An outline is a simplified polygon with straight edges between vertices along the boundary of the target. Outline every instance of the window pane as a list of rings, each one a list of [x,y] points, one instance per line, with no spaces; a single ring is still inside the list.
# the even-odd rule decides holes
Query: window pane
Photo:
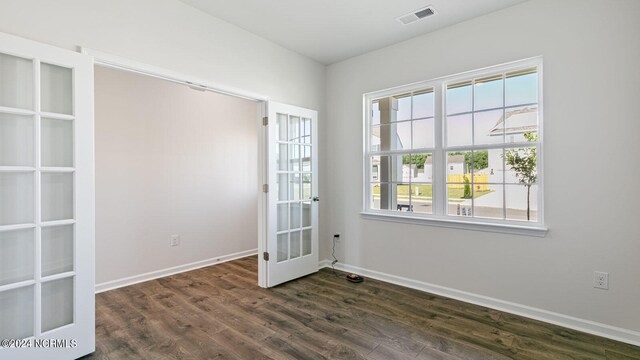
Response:
[[[496,144],[504,142],[504,132],[503,109],[499,110],[478,112],[474,113],[474,144],[477,145]]]
[[[447,190],[448,206],[447,213],[448,215],[459,216],[472,216],[471,200],[472,192],[471,184],[447,184]]]
[[[409,181],[409,170],[410,160],[408,155],[404,156],[400,155],[392,155],[386,156],[373,156],[371,162],[372,169],[377,168],[378,177],[380,182],[396,182]]]
[[[502,149],[488,149],[487,152],[487,167],[486,172],[488,172],[488,182],[493,183],[502,183],[504,179],[504,175],[503,166],[504,162]]]
[[[496,185],[492,184],[475,183],[473,186],[474,204],[473,215],[476,217],[498,219],[504,219],[503,207],[504,199],[504,185],[500,184]]]
[[[524,107],[509,109],[506,110],[506,123],[505,125],[506,141],[511,143],[516,142],[527,142],[533,139],[527,138],[529,134],[537,134],[538,130],[538,106],[531,106],[529,107]],[[537,141],[537,135],[535,139],[534,141]]]
[[[409,149],[411,146],[411,121],[404,121],[406,122],[395,123],[372,127],[372,136],[371,143],[372,151],[383,151]]]
[[[411,99],[412,99],[410,95],[401,95],[396,97],[398,106],[398,109],[396,115],[396,121],[408,120],[411,119]]]
[[[381,208],[380,201],[381,187],[382,187],[380,183],[372,183],[368,186],[370,187],[369,208],[374,209],[380,210]]]
[[[409,191],[409,184],[376,183],[371,185],[371,193],[372,197],[370,206],[372,209],[406,211],[410,208]]]
[[[472,145],[472,114],[467,114],[465,115],[451,116],[447,117],[447,146],[463,146]]]
[[[432,202],[433,198],[432,192],[433,188],[432,184],[411,183],[411,199],[412,209],[414,213],[429,214],[433,214]]]
[[[372,103],[372,106],[371,125],[379,125],[380,123],[380,113],[379,102],[376,101]]]
[[[411,147],[411,122],[402,122],[391,126],[392,130],[395,125],[397,129],[397,134],[395,137],[395,141],[392,140],[392,144],[395,143],[393,150],[410,149]]]
[[[433,171],[433,159],[432,154],[428,153],[423,153],[419,154],[410,154],[410,167],[409,178],[412,183],[417,182],[423,182],[428,183],[432,182],[433,177],[432,173]],[[405,168],[407,165],[407,159],[408,155],[403,156],[403,161]],[[405,182],[409,181],[405,178],[403,178],[404,183]]]
[[[430,117],[434,117],[434,92],[430,90],[430,92],[419,94],[413,96],[413,119],[416,119]]]
[[[536,72],[522,75],[512,76],[508,73],[505,85],[506,91],[506,106],[512,106],[536,103],[538,102],[538,76]]]
[[[489,167],[489,150],[474,150],[471,154],[467,155],[466,162],[468,167],[474,175],[474,182],[488,183],[488,177],[490,172]]]
[[[389,187],[392,193],[390,199],[395,201],[390,207],[391,210],[404,211],[408,212],[412,211],[412,207],[410,205],[410,184],[393,184]],[[385,197],[381,195],[381,199]]]
[[[381,126],[374,126],[371,128],[370,141],[370,150],[375,152],[383,150],[381,148],[381,135],[383,130]],[[388,131],[388,127],[384,129],[386,130],[384,131]]]
[[[472,87],[469,83],[469,85],[460,86],[456,86],[448,88],[446,94],[446,115],[468,112],[472,111]]]
[[[447,153],[447,162],[446,164],[447,168],[448,182],[462,183],[465,182],[464,178],[466,174],[470,174],[470,165],[471,151],[462,151],[460,152],[451,152]],[[472,179],[467,179],[470,181]]]
[[[537,185],[526,186],[524,185],[506,185],[505,195],[506,201],[506,214],[507,220],[511,220],[530,221],[534,222],[538,221],[538,189]]]
[[[537,180],[537,152],[535,147],[528,147],[526,148],[511,148],[505,149],[505,167],[506,165],[505,180],[506,183],[535,183]]]
[[[475,87],[474,110],[478,111],[479,110],[501,108],[503,105],[503,81],[501,75],[498,79],[494,78],[490,78],[485,80],[481,79],[476,81]]]
[[[416,149],[425,148],[434,148],[434,118],[425,119],[413,121],[412,144],[412,148]]]

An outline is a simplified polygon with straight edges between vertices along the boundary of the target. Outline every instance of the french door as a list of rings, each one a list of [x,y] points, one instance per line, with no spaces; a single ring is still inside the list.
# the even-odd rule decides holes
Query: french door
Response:
[[[267,145],[266,178],[268,179],[266,235],[266,254],[262,254],[262,261],[266,261],[266,286],[270,287],[318,271],[318,198],[317,171],[318,167],[317,116],[316,111],[273,102],[268,102]]]
[[[0,339],[4,339],[0,347],[0,359],[73,359],[95,351],[94,304],[94,189],[93,100],[93,64],[88,56],[0,33]]]

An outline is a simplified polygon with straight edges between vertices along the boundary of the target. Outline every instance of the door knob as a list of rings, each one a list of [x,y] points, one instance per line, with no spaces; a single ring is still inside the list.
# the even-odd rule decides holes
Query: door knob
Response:
[[[314,196],[312,200],[315,202],[319,202],[319,198],[317,195],[315,198]]]

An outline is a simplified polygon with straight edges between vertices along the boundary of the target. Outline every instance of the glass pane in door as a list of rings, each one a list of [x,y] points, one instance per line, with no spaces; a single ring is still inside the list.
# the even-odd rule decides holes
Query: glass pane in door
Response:
[[[41,123],[41,158],[42,166],[47,167],[73,167],[73,120],[63,120],[42,118]]]
[[[33,166],[34,162],[34,121],[32,116],[25,116],[0,113],[0,166]]]
[[[73,115],[72,69],[49,64],[41,63],[41,110],[45,112]]]
[[[300,231],[294,231],[290,233],[290,258],[292,259],[300,257],[301,246],[300,241]]]
[[[34,172],[6,172],[0,174],[0,226],[7,225],[34,223]]]
[[[41,288],[41,310],[42,322],[41,327],[43,332],[49,331],[65,325],[73,323],[73,309],[74,305],[73,292],[73,277],[69,277],[62,279],[44,282]]]
[[[27,280],[32,280],[34,273],[34,229],[24,229],[22,230],[0,232],[0,286]]]
[[[34,287],[33,285],[0,292],[0,339],[23,339],[34,335]]]
[[[288,248],[288,233],[283,233],[285,234],[281,234],[277,235],[277,262],[281,262],[287,260],[288,260],[289,251]]]
[[[73,248],[74,242],[73,229],[73,225],[65,225],[63,226],[44,227],[41,232],[42,276],[48,276],[66,272],[73,271]]]
[[[311,239],[312,233],[312,229],[302,230],[302,254],[303,256],[311,254],[312,242],[312,237]]]
[[[42,221],[49,221],[73,219],[73,173],[42,173],[41,177],[42,185],[42,203],[41,207],[42,215]]]
[[[32,60],[22,58],[6,54],[0,53],[0,106],[5,107],[25,109],[33,110],[34,79],[33,64]]]

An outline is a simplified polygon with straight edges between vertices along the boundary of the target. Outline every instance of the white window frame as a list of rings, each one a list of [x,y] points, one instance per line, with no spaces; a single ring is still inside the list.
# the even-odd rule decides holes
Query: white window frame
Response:
[[[415,83],[363,94],[363,171],[363,202],[361,216],[366,219],[397,222],[503,233],[544,237],[547,231],[544,220],[544,182],[543,165],[544,147],[543,124],[543,60],[541,56],[522,60]],[[446,190],[447,176],[446,152],[453,149],[445,149],[445,116],[443,112],[446,108],[445,95],[447,85],[482,77],[525,69],[536,67],[538,74],[538,117],[537,174],[538,199],[537,221],[526,222],[522,221],[453,216],[446,215],[448,201]],[[434,124],[433,175],[433,214],[421,214],[391,210],[370,209],[371,183],[371,156],[370,152],[372,105],[373,100],[381,98],[419,91],[427,88],[434,88],[434,105],[435,111]],[[465,148],[474,149],[511,146],[507,143],[498,145],[482,145],[466,146]]]

